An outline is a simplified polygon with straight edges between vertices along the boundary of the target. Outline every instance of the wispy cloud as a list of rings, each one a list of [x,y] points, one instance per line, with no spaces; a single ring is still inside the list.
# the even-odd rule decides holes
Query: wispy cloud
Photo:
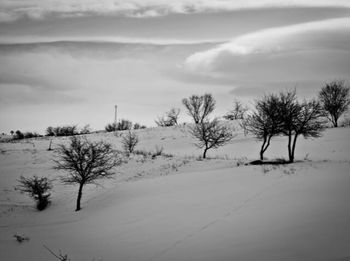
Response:
[[[184,65],[187,70],[194,72],[202,72],[215,71],[223,61],[227,62],[228,60],[251,55],[260,55],[284,53],[286,52],[325,48],[334,49],[346,49],[350,52],[350,18],[341,18],[337,19],[330,19],[321,21],[311,22],[281,27],[271,28],[248,34],[238,37],[226,43],[217,46],[206,51],[194,53],[186,59]]]
[[[91,43],[109,43],[134,44],[157,45],[188,45],[203,44],[208,43],[215,44],[221,43],[225,41],[225,39],[202,39],[198,40],[194,39],[182,39],[160,38],[149,38],[129,37],[107,36],[41,36],[34,35],[30,36],[0,36],[0,44],[33,44],[62,42]]]
[[[134,17],[151,17],[162,16],[170,14],[182,14],[208,12],[227,11],[255,8],[317,7],[341,7],[350,8],[350,2],[347,0],[291,0],[287,1],[273,0],[212,0],[178,0],[174,1],[162,0],[44,0],[19,0],[15,1],[11,0],[2,0],[0,3],[0,21],[5,22],[9,22],[24,17],[35,19],[42,19],[46,17],[59,16],[59,17],[72,16],[107,15],[112,15]]]

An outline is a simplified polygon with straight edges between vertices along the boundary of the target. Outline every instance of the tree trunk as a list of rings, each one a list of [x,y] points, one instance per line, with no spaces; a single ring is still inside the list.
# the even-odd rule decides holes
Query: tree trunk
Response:
[[[333,127],[338,127],[338,117],[335,115],[331,115],[331,116]]]
[[[294,160],[292,153],[292,146],[291,148],[292,144],[292,134],[290,131],[288,134],[288,153],[289,161],[291,162],[295,161]]]
[[[263,155],[265,151],[266,151],[270,144],[270,141],[272,137],[270,134],[267,139],[267,141],[265,136],[263,143],[263,144],[261,148],[260,155],[260,160],[263,160]]]
[[[79,211],[81,208],[81,203],[82,193],[83,185],[85,184],[81,183],[79,184],[79,188],[78,195],[76,205],[76,210],[74,211]]]
[[[260,156],[260,160],[263,160],[263,155],[265,151],[264,147],[266,143],[266,137],[264,137],[262,147],[261,145]]]
[[[293,142],[291,155],[290,160],[290,162],[294,162],[294,158],[295,152],[296,143],[298,135],[299,134],[295,134]]]
[[[206,157],[206,155],[208,148],[205,148],[204,152],[203,153],[203,159],[207,158]]]

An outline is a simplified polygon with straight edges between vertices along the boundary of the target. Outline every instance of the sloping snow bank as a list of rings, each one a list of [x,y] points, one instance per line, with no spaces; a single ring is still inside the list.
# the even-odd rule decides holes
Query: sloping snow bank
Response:
[[[116,180],[103,182],[104,188],[87,187],[83,196],[83,210],[77,213],[73,211],[77,188],[63,186],[56,183],[52,206],[42,212],[35,211],[30,200],[12,190],[19,175],[47,175],[54,179],[58,174],[52,168],[52,153],[46,151],[49,140],[37,140],[12,144],[0,144],[0,206],[0,260],[28,260],[43,261],[56,260],[43,248],[44,243],[53,250],[68,254],[72,261],[107,260],[135,261],[142,260],[190,261],[195,260],[221,261],[242,260],[276,261],[285,260],[349,260],[350,256],[350,157],[350,130],[341,128],[327,130],[322,138],[315,140],[299,140],[297,147],[297,159],[302,159],[307,152],[311,160],[283,166],[236,166],[232,160],[191,161],[173,172],[180,175],[169,175],[167,167],[182,161],[180,155],[191,155],[193,147],[186,133],[177,129],[158,129],[139,132],[144,138],[139,147],[150,148],[160,144],[167,153],[174,153],[178,155],[172,159],[148,160],[144,164],[135,161],[122,166]],[[210,155],[234,155],[251,158],[256,157],[259,144],[251,137],[239,134],[234,142]],[[285,155],[286,145],[284,137],[277,137],[267,155],[271,157]],[[118,145],[121,139],[107,134],[91,135],[91,139],[106,139]],[[13,234],[23,234],[29,237],[30,241],[20,244],[13,238]],[[148,174],[137,179],[132,179],[142,171]],[[56,138],[55,143],[65,141]],[[146,175],[154,178],[145,179]],[[162,176],[163,171],[168,176]]]
[[[94,257],[105,260],[272,260],[336,260],[350,255],[350,209],[349,200],[350,168],[349,163],[327,163],[302,163],[271,169],[265,173],[260,166],[248,166],[203,172],[199,172],[142,180],[121,186],[89,201],[88,206],[78,213],[72,213],[67,217],[42,215],[41,213],[29,213],[28,220],[21,225],[1,224],[0,248],[1,260],[50,260],[50,255],[41,245],[46,244],[55,250],[61,249],[75,261],[90,260]],[[28,242],[20,245],[11,238],[14,233],[24,233],[32,239]]]

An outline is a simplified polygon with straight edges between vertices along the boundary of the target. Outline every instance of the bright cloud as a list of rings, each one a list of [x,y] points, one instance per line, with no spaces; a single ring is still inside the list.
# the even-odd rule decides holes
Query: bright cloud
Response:
[[[215,71],[223,60],[236,59],[239,57],[251,55],[257,55],[288,52],[288,51],[303,50],[322,48],[327,48],[330,44],[334,48],[348,48],[350,45],[350,18],[339,18],[300,24],[289,26],[266,29],[253,33],[238,37],[229,42],[222,44],[203,52],[198,52],[188,57],[185,61],[185,68],[192,72],[202,72]]]
[[[316,7],[339,7],[350,8],[350,1],[346,0],[291,0],[287,1],[273,0],[213,0],[178,0],[174,1],[164,0],[44,0],[19,0],[15,1],[11,0],[2,0],[0,3],[0,22],[7,22],[15,20],[21,17],[26,17],[34,19],[41,19],[49,16],[56,15],[61,17],[68,16],[85,16],[94,14],[101,15],[116,15],[134,17],[153,17],[171,14],[176,14],[224,11],[228,11],[255,8]]]

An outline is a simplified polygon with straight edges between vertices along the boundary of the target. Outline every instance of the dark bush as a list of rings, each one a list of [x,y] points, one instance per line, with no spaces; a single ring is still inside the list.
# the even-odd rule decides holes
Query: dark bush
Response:
[[[52,189],[52,182],[46,177],[40,177],[34,176],[30,178],[25,178],[22,175],[18,181],[20,184],[14,188],[22,193],[26,193],[36,201],[37,205],[36,204],[37,209],[41,211],[45,209],[48,205],[50,202],[49,198],[50,198],[51,193],[47,193]]]
[[[117,131],[117,124],[115,123],[110,123],[112,124],[108,124],[105,126],[105,130],[108,132],[112,132]]]
[[[117,130],[121,130],[119,131],[126,130],[130,130],[132,127],[132,122],[128,120],[124,119],[122,119],[118,122],[117,126]]]
[[[14,137],[14,139],[23,139],[24,138],[24,134],[19,130],[16,130]]]
[[[79,134],[78,130],[76,125],[68,125],[64,126],[60,126],[54,127],[49,126],[46,130],[46,136],[71,136]]]
[[[138,123],[135,123],[133,127],[135,130],[139,129],[143,129],[148,128],[144,125],[142,125]]]

